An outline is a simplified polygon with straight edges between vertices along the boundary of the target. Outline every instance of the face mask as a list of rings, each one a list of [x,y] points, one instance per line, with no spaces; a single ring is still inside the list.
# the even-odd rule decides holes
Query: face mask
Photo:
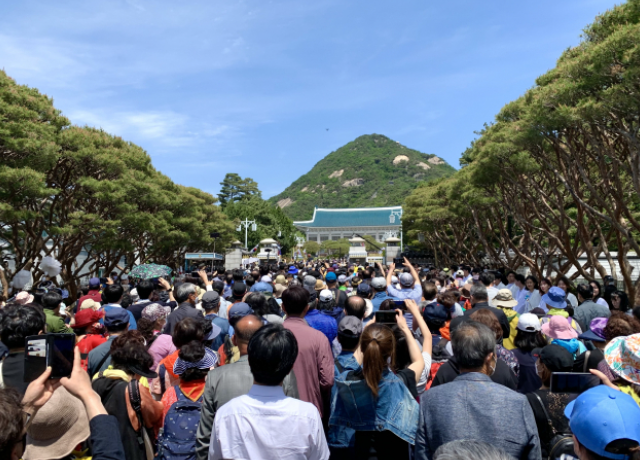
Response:
[[[473,275],[473,279],[475,280],[479,280],[479,275]]]

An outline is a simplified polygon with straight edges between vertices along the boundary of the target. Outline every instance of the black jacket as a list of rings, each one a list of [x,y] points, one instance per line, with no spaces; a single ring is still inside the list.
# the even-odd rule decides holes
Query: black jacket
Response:
[[[174,309],[168,317],[163,333],[166,334],[171,335],[176,324],[182,320],[188,317],[199,318],[203,318],[203,314],[201,310],[196,309],[193,305],[188,302],[181,303],[175,310]]]
[[[515,391],[517,388],[517,379],[515,375],[504,361],[498,359],[497,361],[495,373],[490,377],[493,382],[503,385]],[[439,385],[451,382],[460,374],[460,371],[457,364],[456,358],[453,356],[439,368],[431,387],[432,388]]]
[[[468,318],[475,310],[479,309],[484,308],[488,309],[494,313],[499,321],[503,332],[503,337],[507,338],[510,337],[510,324],[504,312],[497,308],[489,306],[488,302],[479,302],[473,306],[473,308],[465,311],[464,316],[455,318],[451,320],[450,327],[450,331],[452,332],[459,326],[461,321],[468,320]]]

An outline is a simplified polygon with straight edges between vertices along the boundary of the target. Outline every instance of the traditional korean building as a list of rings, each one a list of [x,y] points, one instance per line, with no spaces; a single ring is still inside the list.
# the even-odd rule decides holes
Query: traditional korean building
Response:
[[[293,222],[297,228],[306,234],[307,241],[315,241],[319,243],[330,240],[348,239],[352,238],[354,234],[374,236],[378,242],[384,243],[388,237],[401,237],[401,226],[402,206],[393,207],[365,208],[338,208],[334,209],[322,208],[315,208],[312,220]]]

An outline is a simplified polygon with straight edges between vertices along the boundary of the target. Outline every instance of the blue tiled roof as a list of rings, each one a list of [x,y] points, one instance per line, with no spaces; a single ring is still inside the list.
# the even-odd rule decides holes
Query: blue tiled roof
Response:
[[[332,209],[316,208],[314,214],[312,221],[304,221],[294,222],[294,225],[301,227],[367,227],[390,226],[400,226],[401,220],[398,216],[402,211],[402,206],[395,207],[369,208],[339,209]],[[390,217],[393,212],[395,216],[392,220]]]

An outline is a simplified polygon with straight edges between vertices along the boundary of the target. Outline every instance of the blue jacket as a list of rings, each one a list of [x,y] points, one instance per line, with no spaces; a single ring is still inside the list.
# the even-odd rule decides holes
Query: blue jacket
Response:
[[[356,371],[345,372],[335,377],[336,393],[332,392],[331,409],[329,425],[347,427],[357,431],[389,431],[410,444],[415,444],[419,415],[419,405],[400,378],[387,368],[383,373],[379,386],[378,398],[375,398],[363,377],[360,368]]]
[[[225,342],[226,338],[230,336],[232,332],[232,329],[229,322],[225,319],[216,314],[212,313],[211,314],[205,315],[205,319],[210,320],[214,324],[221,328],[221,332],[214,340],[210,348],[217,351],[221,345]]]
[[[376,292],[372,299],[371,300],[373,307],[373,312],[371,316],[373,316],[379,309],[382,302],[387,299],[388,299],[392,298],[388,296],[386,291],[382,291],[384,292]]]
[[[533,413],[526,397],[492,381],[487,375],[475,372],[461,374],[453,382],[432,388],[421,395],[420,408],[420,420],[416,439],[415,460],[431,460],[436,449],[442,445],[455,440],[469,439],[487,442],[505,451],[510,455],[518,459],[540,460],[541,450],[537,427]]]
[[[329,446],[336,448],[343,448],[354,447],[355,443],[355,430],[344,426],[330,425],[328,431],[327,441]],[[360,366],[354,357],[353,352],[347,351],[342,351],[339,356],[335,358],[335,362],[340,364],[341,368],[340,370],[336,364],[334,371],[336,376],[342,373],[347,373],[351,371],[360,369]],[[337,393],[337,384],[334,379],[334,384],[331,391],[331,400],[333,401],[334,397]]]
[[[330,345],[337,336],[337,324],[335,319],[328,315],[322,313],[316,309],[308,311],[304,318],[309,326],[323,333],[328,338]]]

